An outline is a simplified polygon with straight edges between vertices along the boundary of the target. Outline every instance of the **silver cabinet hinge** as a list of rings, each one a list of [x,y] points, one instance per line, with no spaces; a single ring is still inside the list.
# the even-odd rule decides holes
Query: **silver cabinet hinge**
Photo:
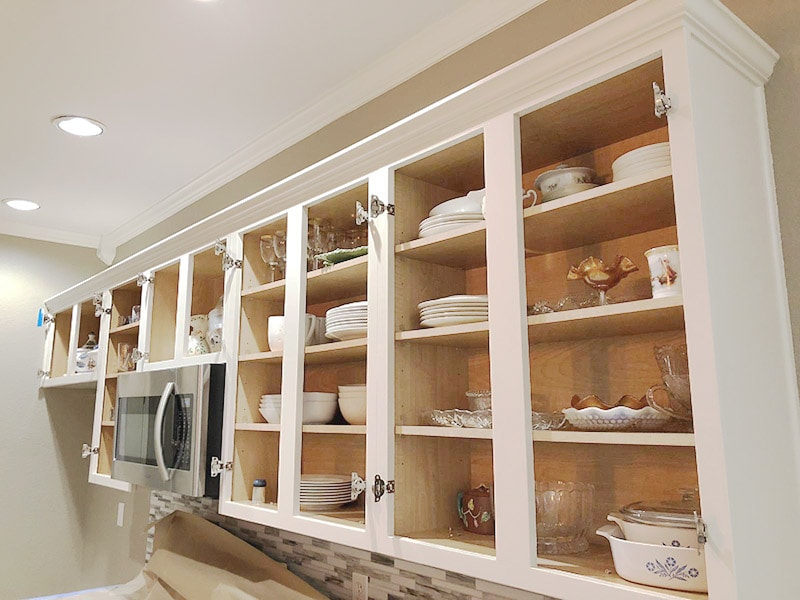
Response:
[[[37,376],[40,377],[48,377],[50,376],[50,372],[49,370],[45,370],[39,369],[37,372]]]
[[[111,308],[103,308],[103,293],[94,293],[92,299],[95,310],[95,317],[99,317],[105,314],[111,314],[112,311]]]
[[[242,268],[242,263],[241,259],[234,259],[227,251],[227,241],[223,239],[219,239],[215,241],[214,248],[215,255],[223,255],[222,264],[223,271],[227,271],[232,268]]]
[[[351,472],[351,502],[357,499],[361,493],[365,492],[367,488],[367,484],[365,480],[360,477],[357,472]]]
[[[375,502],[380,502],[380,500],[384,494],[391,494],[395,493],[395,480],[384,481],[377,473],[374,478],[374,482],[372,488],[375,500]]]
[[[701,517],[695,511],[694,517],[697,534],[697,539],[700,548],[708,541],[708,537],[707,526]]]
[[[358,200],[356,203],[356,210],[355,221],[358,226],[372,219],[374,219],[385,212],[393,216],[395,213],[395,205],[382,202],[375,194],[370,197],[370,208],[369,213]]]
[[[85,442],[82,446],[81,457],[85,459],[89,457],[93,454],[99,454],[99,447],[91,447],[87,444]]]
[[[55,316],[49,313],[44,313],[42,316],[42,326],[47,326],[50,324],[55,322]]]
[[[219,476],[223,472],[232,470],[232,461],[224,462],[220,461],[219,457],[212,457],[211,462],[210,471],[211,477],[215,477]]]
[[[154,281],[154,275],[147,276],[143,273],[139,273],[136,278],[136,283],[138,287],[141,287],[148,283],[152,284]]]
[[[141,360],[149,360],[149,352],[141,352],[138,348],[134,348],[132,352],[132,358],[134,362],[138,362]]]
[[[666,115],[669,110],[672,107],[671,100],[660,87],[657,83],[653,82],[654,103],[655,107],[654,112],[656,116],[660,118]]]

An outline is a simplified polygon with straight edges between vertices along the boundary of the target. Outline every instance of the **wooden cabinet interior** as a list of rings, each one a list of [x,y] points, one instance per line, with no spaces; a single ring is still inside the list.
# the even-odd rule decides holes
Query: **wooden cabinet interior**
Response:
[[[287,224],[285,216],[244,234],[243,242],[242,287],[243,292],[266,291],[268,294],[271,290],[274,296],[269,298],[282,303],[285,284],[282,274],[276,270],[274,274],[269,264],[262,259],[260,244],[261,236],[281,232],[285,234]]]
[[[218,302],[222,298],[224,291],[224,272],[222,268],[222,257],[215,254],[214,249],[210,248],[193,256],[193,261],[190,315],[206,315],[215,308]]]
[[[265,493],[267,505],[271,505],[274,509],[277,502],[278,484],[279,449],[279,432],[236,430],[234,440],[234,463],[232,487],[232,501],[237,502],[247,502],[252,500],[253,480],[258,479],[264,479],[267,484]]]
[[[179,262],[157,270],[154,274],[152,306],[152,322],[149,351],[149,362],[154,362],[175,359],[175,346],[178,288],[180,268]]]
[[[89,333],[95,333],[95,339],[98,339],[100,327],[100,317],[95,315],[95,308],[93,302],[87,301],[80,304],[80,317],[78,334],[74,341],[76,348],[80,347],[87,342]]]
[[[130,317],[133,311],[133,307],[137,305],[141,306],[141,289],[134,280],[114,289],[111,293],[112,300],[111,305],[109,340],[106,368],[106,374],[115,374],[119,372],[119,344],[124,343],[132,347],[138,347],[139,333],[139,322],[122,324],[122,319]]]
[[[55,320],[53,325],[54,329],[53,346],[49,378],[53,378],[63,376],[67,374],[72,316],[72,309],[55,314]]]

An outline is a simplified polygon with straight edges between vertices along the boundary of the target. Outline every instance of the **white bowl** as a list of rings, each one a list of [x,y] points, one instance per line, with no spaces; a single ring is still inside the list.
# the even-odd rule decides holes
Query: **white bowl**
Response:
[[[673,547],[694,548],[699,547],[697,529],[638,523],[626,520],[621,513],[612,513],[607,516],[608,520],[618,525],[622,531],[624,538],[629,541]]]
[[[430,217],[441,215],[465,212],[472,212],[479,213],[481,212],[483,200],[485,196],[485,189],[470,191],[466,196],[455,198],[442,203],[433,208],[429,213]]]
[[[708,589],[704,550],[693,548],[681,548],[625,540],[621,529],[615,524],[609,524],[598,529],[596,533],[609,541],[615,568],[620,577],[629,581],[662,588],[705,593]]]
[[[279,404],[275,406],[262,406],[259,408],[259,412],[266,421],[271,424],[280,424],[281,408]]]
[[[570,167],[566,165],[561,165],[555,169],[550,170],[540,174],[534,182],[534,187],[542,193],[544,199],[553,199],[557,197],[559,191],[566,187],[573,186],[577,184],[587,184],[592,183],[596,175],[593,169],[586,167]]]
[[[340,396],[338,402],[341,412],[346,421],[352,425],[366,425],[367,408],[366,395],[360,397],[356,396]]]

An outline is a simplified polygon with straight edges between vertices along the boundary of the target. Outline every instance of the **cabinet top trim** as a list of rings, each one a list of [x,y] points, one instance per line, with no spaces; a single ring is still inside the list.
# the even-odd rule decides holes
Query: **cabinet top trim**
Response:
[[[278,215],[295,205],[306,203],[337,186],[362,179],[370,172],[395,164],[476,128],[497,115],[544,103],[566,92],[608,76],[614,69],[620,71],[659,55],[667,41],[674,41],[674,34],[687,31],[718,51],[756,83],[763,84],[771,73],[777,54],[742,22],[717,0],[639,0],[618,11],[348,147],[178,232],[45,301],[48,311],[58,312],[88,298],[97,291],[109,289],[135,278],[137,274],[219,238]]]

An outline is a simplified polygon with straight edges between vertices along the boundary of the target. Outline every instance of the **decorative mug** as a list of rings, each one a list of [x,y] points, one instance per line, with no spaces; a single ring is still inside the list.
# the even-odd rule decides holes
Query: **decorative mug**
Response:
[[[187,353],[189,356],[206,354],[210,352],[210,348],[206,339],[206,335],[208,331],[208,315],[194,315],[190,317],[190,333],[187,348]]]
[[[272,352],[283,351],[284,347],[284,327],[285,317],[281,315],[277,316],[272,316],[268,317],[268,346]],[[305,345],[313,345],[319,325],[320,318],[312,314],[306,313],[305,341]]]
[[[649,249],[644,253],[648,261],[653,298],[680,296],[682,292],[680,270],[679,250],[677,245],[667,245]]]
[[[491,489],[483,484],[476,488],[465,492],[459,492],[457,496],[457,503],[458,515],[463,524],[465,531],[485,535],[494,535],[494,519]]]

